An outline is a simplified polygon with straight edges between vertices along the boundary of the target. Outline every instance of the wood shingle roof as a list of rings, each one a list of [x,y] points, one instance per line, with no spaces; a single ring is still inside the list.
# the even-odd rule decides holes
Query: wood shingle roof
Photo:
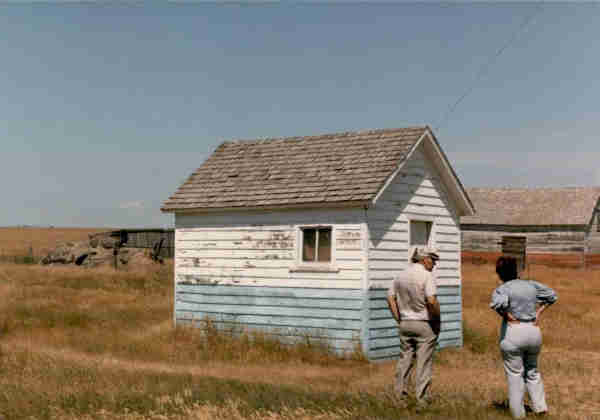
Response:
[[[468,188],[467,192],[473,203],[477,213],[472,216],[463,216],[460,224],[517,225],[523,226],[540,225],[587,225],[591,220],[600,195],[600,187],[573,187],[569,188]]]
[[[289,207],[311,205],[361,204],[371,201],[417,143],[428,131],[427,126],[406,128],[337,133],[305,137],[292,137],[245,141],[228,141],[221,144],[214,152],[179,188],[164,204],[160,210],[168,212],[202,209],[213,209]]]

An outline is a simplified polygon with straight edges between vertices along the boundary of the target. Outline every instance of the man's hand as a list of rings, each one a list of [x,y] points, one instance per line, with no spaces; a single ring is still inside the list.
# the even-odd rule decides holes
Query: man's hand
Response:
[[[394,296],[387,295],[387,299],[388,305],[393,317],[396,321],[398,324],[400,321],[400,316],[396,301]]]
[[[431,296],[426,298],[426,304],[427,310],[429,314],[430,324],[433,331],[437,337],[440,333],[441,329],[441,311],[439,302],[435,296]]]

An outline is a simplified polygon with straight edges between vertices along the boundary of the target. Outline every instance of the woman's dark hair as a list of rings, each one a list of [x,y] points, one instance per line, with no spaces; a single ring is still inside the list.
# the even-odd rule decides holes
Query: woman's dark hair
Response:
[[[517,270],[517,260],[513,257],[502,256],[497,259],[496,265],[496,272],[499,276],[502,281],[506,282],[517,278],[518,275]]]

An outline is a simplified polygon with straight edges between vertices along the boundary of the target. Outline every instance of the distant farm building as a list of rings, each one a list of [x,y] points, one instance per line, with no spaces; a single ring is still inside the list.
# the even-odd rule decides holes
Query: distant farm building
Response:
[[[220,326],[239,326],[266,331],[286,340],[310,337],[326,341],[340,353],[360,347],[371,360],[395,357],[400,351],[396,325],[387,308],[386,292],[394,276],[407,267],[409,246],[430,244],[438,248],[441,258],[437,271],[442,314],[441,346],[458,346],[462,344],[460,233],[459,217],[473,213],[471,202],[430,129],[425,127],[340,133],[314,136],[224,142],[163,205],[162,211],[175,213],[175,319],[177,323],[195,323],[210,317]]]
[[[96,238],[100,240],[104,238],[109,238],[119,244],[120,247],[127,248],[156,250],[162,258],[172,258],[174,255],[174,229],[169,229],[150,228],[146,229],[125,229],[103,232],[90,235],[90,238]]]
[[[483,262],[494,262],[498,256],[505,253],[526,258],[527,264],[539,264],[569,267],[592,267],[600,265],[600,207],[599,203],[600,187],[578,188],[533,188],[529,189],[505,188],[498,189],[486,188],[472,188],[467,190],[476,210],[476,215],[461,217],[463,257],[464,261]]]

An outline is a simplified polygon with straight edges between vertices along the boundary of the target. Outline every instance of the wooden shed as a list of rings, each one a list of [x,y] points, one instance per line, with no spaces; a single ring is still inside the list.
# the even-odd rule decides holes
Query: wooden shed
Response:
[[[441,346],[460,346],[462,342],[460,216],[473,214],[472,204],[431,130],[427,127],[408,128],[338,133],[314,136],[224,142],[214,152],[163,205],[162,211],[175,213],[175,321],[194,323],[207,317],[222,325],[239,325],[263,330],[287,340],[310,337],[326,341],[340,353],[359,347],[372,360],[390,358],[400,353],[395,322],[388,311],[385,296],[393,277],[407,267],[409,246],[429,244],[439,250],[441,260],[435,271],[442,308]]]
[[[570,188],[471,188],[467,190],[477,211],[476,215],[461,217],[463,256],[465,260],[493,262],[509,244],[521,242],[527,264],[539,264],[569,267],[592,267],[600,265],[600,204],[600,187],[572,187]],[[509,251],[516,251],[514,246]]]

